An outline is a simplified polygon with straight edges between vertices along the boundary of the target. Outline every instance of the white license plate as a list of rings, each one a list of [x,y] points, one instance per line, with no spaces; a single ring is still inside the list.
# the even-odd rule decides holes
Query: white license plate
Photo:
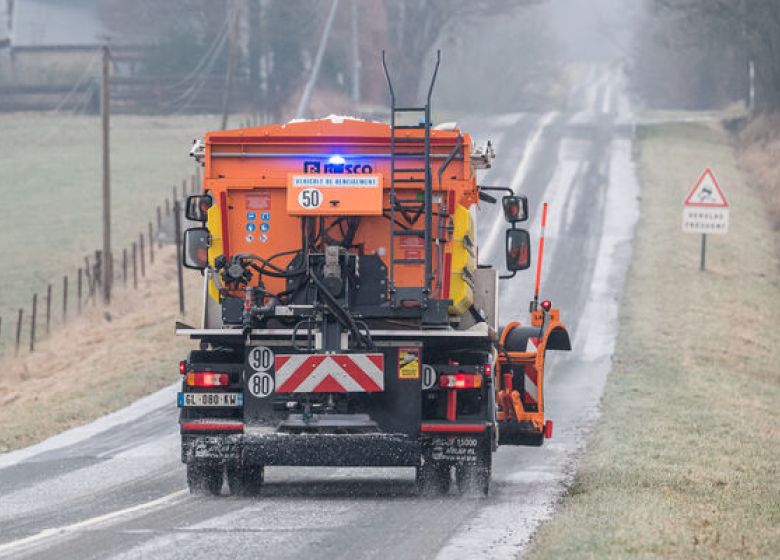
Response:
[[[177,396],[178,406],[181,407],[238,407],[243,406],[243,393],[187,393],[179,392]]]

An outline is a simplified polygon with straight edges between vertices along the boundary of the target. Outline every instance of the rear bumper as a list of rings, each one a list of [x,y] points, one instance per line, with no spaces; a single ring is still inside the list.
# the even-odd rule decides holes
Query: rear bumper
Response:
[[[250,433],[239,434],[203,435],[182,435],[182,461],[187,462],[193,460],[239,461],[244,464],[278,466],[390,467],[395,466],[415,466],[420,464],[421,446],[417,439],[403,434],[383,434],[379,433],[357,434],[312,434]]]

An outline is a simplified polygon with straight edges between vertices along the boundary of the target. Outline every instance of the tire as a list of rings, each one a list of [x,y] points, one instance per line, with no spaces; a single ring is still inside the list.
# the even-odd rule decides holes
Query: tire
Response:
[[[220,495],[223,483],[223,470],[222,465],[218,463],[196,462],[191,462],[187,464],[187,480],[190,492],[193,494],[208,495]]]
[[[238,465],[228,465],[226,473],[229,492],[231,496],[240,496],[242,497],[255,496],[260,493],[264,480],[264,466],[254,466],[250,467]]]
[[[451,486],[451,470],[449,464],[442,464],[432,460],[426,460],[422,465],[416,467],[416,481],[417,491],[419,495],[428,496],[442,496],[448,494]]]
[[[455,472],[458,489],[461,494],[467,496],[486,496],[489,494],[492,466],[492,453],[489,446],[484,443],[480,445],[474,462],[456,465]]]

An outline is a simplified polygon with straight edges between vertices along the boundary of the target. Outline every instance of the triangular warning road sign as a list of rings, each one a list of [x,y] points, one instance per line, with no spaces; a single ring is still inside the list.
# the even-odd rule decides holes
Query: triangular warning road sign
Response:
[[[709,207],[719,207],[728,208],[729,204],[723,192],[719,186],[711,170],[708,167],[702,174],[684,201],[684,206]]]

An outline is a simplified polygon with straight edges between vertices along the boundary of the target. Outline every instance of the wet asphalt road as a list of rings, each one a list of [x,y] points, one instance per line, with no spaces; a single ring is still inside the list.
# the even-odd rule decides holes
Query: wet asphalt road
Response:
[[[492,139],[497,153],[494,168],[481,176],[481,184],[510,186],[530,197],[532,236],[538,236],[541,201],[551,203],[542,294],[562,309],[562,318],[573,334],[574,351],[550,358],[545,389],[547,414],[555,423],[554,437],[541,448],[501,448],[495,457],[492,492],[488,498],[443,497],[419,499],[415,494],[413,469],[358,469],[268,468],[261,498],[199,497],[187,493],[183,466],[180,462],[174,388],[163,391],[113,416],[40,445],[0,457],[0,557],[29,558],[389,558],[517,558],[540,522],[549,516],[576,467],[576,459],[595,420],[616,333],[617,310],[630,249],[638,192],[632,164],[632,120],[619,67],[599,65],[586,70],[580,86],[571,91],[568,111],[542,114],[517,114],[465,119],[460,126],[479,140]],[[501,264],[504,225],[498,206],[480,209],[480,261]],[[514,281],[501,283],[501,320],[526,319],[533,274],[529,271]]]

